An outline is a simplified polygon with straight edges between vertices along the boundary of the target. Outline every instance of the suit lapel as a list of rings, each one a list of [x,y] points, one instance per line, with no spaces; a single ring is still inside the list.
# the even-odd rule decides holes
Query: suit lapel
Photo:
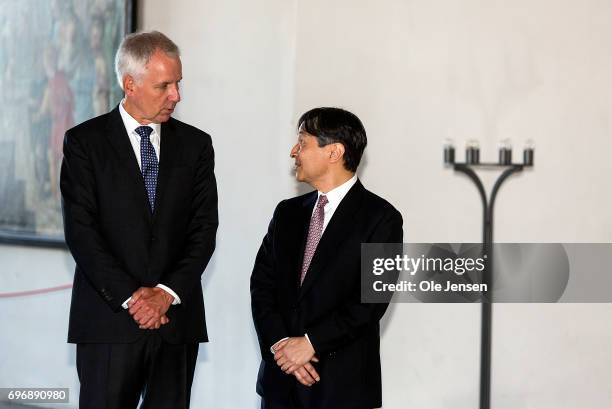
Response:
[[[134,190],[142,204],[149,220],[152,221],[159,210],[172,168],[176,163],[179,145],[174,123],[172,119],[166,122],[161,124],[161,136],[160,151],[159,172],[156,191],[155,214],[151,215],[146,189],[144,185],[144,181],[133,148],[131,144],[121,117],[118,106],[110,114],[110,118],[108,123],[109,131],[107,135],[111,144],[118,154],[121,165],[125,167],[129,178],[134,186]]]
[[[117,106],[110,114],[108,125],[107,137],[118,155],[120,164],[125,168],[127,176],[133,186],[133,190],[135,193],[150,221],[151,219],[151,214],[148,202],[148,199],[144,182],[134,151]]]
[[[179,147],[179,142],[173,119],[170,120],[161,124],[160,158],[159,165],[159,173],[157,183],[156,194],[155,211],[153,217],[155,219],[157,214],[163,210],[163,197],[168,185],[171,172],[173,167],[175,167],[178,159]]]
[[[316,249],[307,273],[300,289],[298,300],[308,291],[319,274],[323,271],[325,266],[334,258],[337,249],[351,234],[355,227],[356,216],[357,212],[361,205],[364,189],[363,185],[358,180],[339,204],[327,226]],[[306,223],[306,230],[308,228],[310,217]]]

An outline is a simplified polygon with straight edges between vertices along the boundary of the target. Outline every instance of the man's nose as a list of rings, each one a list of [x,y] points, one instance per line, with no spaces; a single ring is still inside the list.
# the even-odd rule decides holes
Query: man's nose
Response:
[[[290,153],[290,157],[293,158],[295,158],[297,155],[299,148],[299,144],[295,144],[292,148]]]
[[[178,85],[173,85],[169,93],[168,99],[173,102],[179,103],[178,102],[181,100],[180,93]]]

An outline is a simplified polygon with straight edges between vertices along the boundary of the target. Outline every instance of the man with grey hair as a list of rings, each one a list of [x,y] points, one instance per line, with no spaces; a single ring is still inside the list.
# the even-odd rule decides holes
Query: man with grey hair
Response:
[[[207,341],[201,276],[213,253],[218,222],[216,184],[214,174],[214,154],[210,136],[200,130],[170,117],[180,99],[179,87],[182,71],[179,48],[161,32],[130,34],[123,41],[116,55],[115,69],[125,97],[111,112],[84,122],[66,132],[61,177],[61,188],[66,242],[76,262],[69,325],[68,342],[77,344],[77,370],[80,382],[80,408],[136,408],[141,397],[143,408],[188,408],[199,343]]]

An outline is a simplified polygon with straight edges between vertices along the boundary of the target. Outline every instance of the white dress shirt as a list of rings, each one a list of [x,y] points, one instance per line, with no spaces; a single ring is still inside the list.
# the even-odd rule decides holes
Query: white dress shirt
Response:
[[[326,193],[318,191],[317,201],[313,207],[313,214],[316,209],[316,205],[321,195],[325,195],[329,201],[324,207],[324,221],[321,234],[322,235],[337,208],[342,200],[357,181],[357,175],[355,174],[352,178]],[[275,347],[282,341],[283,341],[289,338],[285,337],[271,346],[270,350],[272,354],[275,354]],[[309,343],[310,341],[308,335],[304,334]]]
[[[141,162],[141,153],[140,149],[141,137],[135,130],[142,125],[127,112],[123,106],[124,101],[123,99],[119,105],[119,111],[135,155],[140,169],[142,169]],[[160,124],[151,123],[147,125],[153,130],[150,136],[150,140],[153,146],[158,162],[160,157],[161,128]],[[174,297],[172,305],[176,305],[181,303],[179,296],[170,288],[162,284],[158,284],[155,286],[162,289]],[[124,309],[128,308],[127,302],[133,297],[129,297],[122,305]]]
[[[357,176],[356,174],[347,181],[326,193],[318,191],[317,203],[321,195],[325,195],[328,199],[328,203],[324,207],[324,221],[321,235],[325,230],[335,211],[340,203],[357,180]],[[313,210],[313,215],[316,208],[314,205]]]
[[[142,169],[140,148],[141,136],[134,130],[137,128],[143,126],[127,112],[123,106],[123,100],[119,106],[120,114],[127,132],[128,136],[136,157],[140,169]],[[158,163],[160,158],[161,125],[159,124],[151,123],[147,125],[153,130],[150,136],[150,140],[154,148]]]

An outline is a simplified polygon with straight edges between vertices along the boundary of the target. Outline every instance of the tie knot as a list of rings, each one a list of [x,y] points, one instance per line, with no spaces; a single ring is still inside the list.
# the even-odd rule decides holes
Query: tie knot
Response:
[[[322,208],[323,207],[328,203],[328,200],[326,196],[324,195],[320,195],[319,198],[317,206]]]
[[[151,127],[147,126],[140,126],[135,129],[135,132],[142,138],[149,138],[149,137],[153,130]]]

